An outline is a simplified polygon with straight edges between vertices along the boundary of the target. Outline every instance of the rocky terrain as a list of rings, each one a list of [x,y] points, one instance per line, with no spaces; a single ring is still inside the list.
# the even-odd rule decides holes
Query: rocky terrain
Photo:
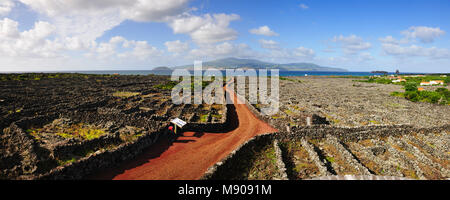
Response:
[[[241,146],[208,170],[204,179],[329,179],[358,177],[368,179],[450,179],[450,106],[420,102],[412,102],[402,98],[391,96],[391,92],[402,90],[401,86],[359,82],[354,81],[350,78],[308,77],[290,77],[280,79],[280,111],[275,115],[263,116],[258,111],[266,105],[256,104],[246,104],[254,115],[278,129],[278,133],[257,136]],[[110,76],[75,75],[27,80],[0,80],[0,102],[1,108],[0,133],[0,179],[34,179],[58,177],[67,179],[80,178],[96,169],[108,167],[137,155],[142,149],[157,142],[169,119],[179,117],[189,122],[194,134],[205,125],[211,125],[209,130],[220,134],[224,131],[228,105],[174,105],[170,99],[171,83],[166,76]],[[228,136],[215,134],[219,138]],[[242,123],[238,118],[236,124]]]
[[[277,114],[270,116],[261,116],[266,121],[277,128],[280,132],[273,136],[273,140],[280,140],[279,145],[288,178],[292,180],[305,179],[342,179],[350,175],[364,179],[450,179],[450,106],[418,102],[412,102],[402,98],[391,96],[390,92],[402,90],[401,86],[356,82],[348,78],[310,77],[289,77],[280,80],[280,110]],[[254,104],[256,112],[266,105]],[[240,158],[236,158],[231,162],[235,165],[239,165]],[[256,159],[264,160],[265,156],[260,156]],[[275,179],[278,177],[265,177],[265,179]]]
[[[307,123],[301,116],[315,114],[326,118],[329,123],[333,126],[343,126],[354,127],[370,125],[391,125],[404,124],[413,125],[419,127],[431,127],[449,124],[450,114],[450,106],[432,104],[424,102],[412,102],[400,97],[391,96],[390,93],[396,91],[403,91],[402,86],[371,83],[356,82],[349,78],[309,77],[291,77],[292,80],[299,80],[300,82],[285,80],[280,80],[280,100],[282,104],[278,118],[282,118],[293,125]]]
[[[192,124],[223,123],[226,117],[226,105],[194,105],[186,104],[176,105],[171,102],[171,83],[168,76],[121,76],[72,74],[74,75],[55,74],[54,76],[40,75],[32,79],[14,77],[15,80],[0,80],[0,179],[33,179],[49,175],[75,164],[86,162],[99,155],[113,155],[113,161],[119,161],[121,156],[125,159],[127,152],[115,153],[135,143],[142,143],[143,148],[156,141],[159,134],[167,126],[170,119],[178,117]],[[102,161],[94,165],[109,165]],[[133,152],[129,155],[133,155],[139,152]]]

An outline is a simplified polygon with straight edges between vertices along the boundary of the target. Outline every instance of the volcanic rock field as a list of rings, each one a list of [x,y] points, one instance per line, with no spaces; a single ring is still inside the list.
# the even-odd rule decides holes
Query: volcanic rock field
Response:
[[[255,115],[277,129],[278,133],[261,135],[242,145],[228,156],[205,172],[203,179],[286,179],[295,180],[350,175],[385,178],[394,177],[410,179],[450,179],[450,106],[411,101],[388,95],[394,91],[402,91],[401,86],[356,82],[349,78],[311,77],[291,77],[287,80],[280,80],[280,108],[277,114],[270,116],[260,115],[259,110],[266,105],[246,104]],[[224,129],[227,125],[227,105],[185,104],[176,105],[171,102],[171,90],[164,86],[172,84],[167,76],[91,75],[74,74],[62,77],[47,77],[36,80],[0,80],[0,179],[82,179],[96,170],[108,167],[135,157],[145,148],[156,143],[168,124],[168,120],[178,117],[188,122],[191,129]]]

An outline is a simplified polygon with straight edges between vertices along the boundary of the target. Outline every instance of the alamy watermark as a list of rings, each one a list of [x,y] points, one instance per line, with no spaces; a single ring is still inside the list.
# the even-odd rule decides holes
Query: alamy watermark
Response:
[[[172,72],[171,81],[181,81],[172,89],[171,96],[174,104],[225,104],[234,104],[235,84],[237,92],[237,104],[245,104],[246,100],[250,104],[257,104],[264,105],[260,110],[263,115],[272,115],[277,113],[279,109],[279,69],[270,69],[270,76],[267,69],[259,69],[258,72],[254,69],[225,69],[226,90],[229,92],[227,96],[223,85],[224,81],[223,70],[214,69],[210,69],[203,70],[202,61],[195,61],[193,75],[188,69],[176,69]],[[203,81],[213,81],[203,89]],[[248,83],[248,99],[245,99],[246,89]],[[270,95],[268,88],[269,78],[270,80]],[[192,88],[194,96],[192,99]]]

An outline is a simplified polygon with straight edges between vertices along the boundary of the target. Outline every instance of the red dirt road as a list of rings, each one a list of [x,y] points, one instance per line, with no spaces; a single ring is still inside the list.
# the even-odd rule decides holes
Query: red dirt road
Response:
[[[272,133],[278,131],[266,123],[258,119],[249,109],[245,104],[237,104],[235,100],[235,109],[238,120],[238,125],[234,130],[222,133],[205,133],[185,132],[184,136],[180,136],[173,144],[169,145],[165,137],[160,138],[158,142],[147,149],[135,159],[124,163],[111,169],[105,170],[94,175],[91,179],[137,180],[186,180],[199,179],[207,170],[211,166],[222,159],[242,144],[257,135],[265,133]],[[234,96],[234,93],[230,95]]]

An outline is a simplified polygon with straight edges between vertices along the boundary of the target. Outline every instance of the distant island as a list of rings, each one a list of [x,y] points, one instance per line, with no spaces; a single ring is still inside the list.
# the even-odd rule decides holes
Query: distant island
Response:
[[[221,59],[205,62],[203,62],[203,68],[215,68],[220,70],[227,69],[241,68],[266,69],[278,69],[281,71],[321,71],[340,72],[344,72],[348,71],[345,69],[330,67],[321,66],[311,63],[297,63],[279,64],[266,62],[253,59],[228,58],[223,58],[225,59]],[[193,70],[193,65],[185,65],[169,68],[172,69],[186,69]],[[167,70],[167,67],[158,67],[153,70],[160,71],[163,69]]]

